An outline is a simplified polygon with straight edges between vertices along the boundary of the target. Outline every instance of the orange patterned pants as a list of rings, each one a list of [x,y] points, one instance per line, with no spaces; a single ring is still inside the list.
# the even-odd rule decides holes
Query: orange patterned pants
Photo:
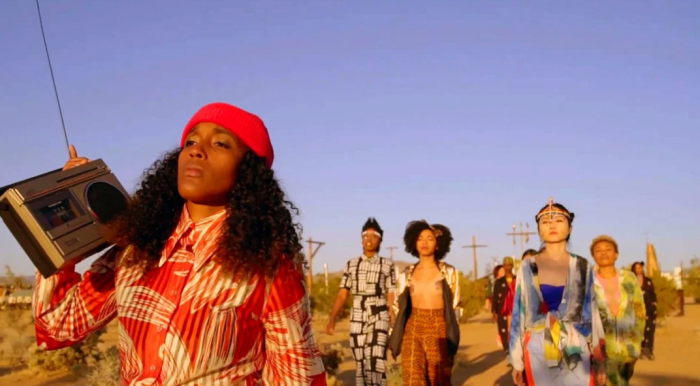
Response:
[[[453,363],[453,358],[448,351],[446,335],[446,326],[443,309],[418,309],[414,308],[406,325],[401,348],[402,377],[404,386],[451,386],[451,374]]]

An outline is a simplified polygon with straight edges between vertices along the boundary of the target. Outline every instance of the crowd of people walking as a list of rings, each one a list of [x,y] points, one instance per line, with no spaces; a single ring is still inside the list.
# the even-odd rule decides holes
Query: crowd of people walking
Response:
[[[37,344],[48,350],[71,346],[117,318],[122,382],[126,385],[326,385],[324,366],[313,330],[307,290],[304,284],[304,262],[296,208],[287,197],[271,169],[275,154],[266,128],[261,118],[227,103],[212,103],[197,111],[180,134],[181,145],[148,168],[126,211],[109,224],[113,246],[81,276],[71,266],[48,278],[37,273],[33,302]],[[551,199],[535,216],[542,249],[527,251],[518,268],[509,256],[494,271],[492,310],[498,329],[498,340],[508,356],[514,382],[519,386],[559,385],[563,386],[626,385],[633,374],[635,362],[641,357],[653,359],[656,303],[652,281],[643,275],[641,264],[634,264],[633,272],[617,269],[618,243],[610,236],[599,236],[590,245],[593,262],[567,250],[575,214]],[[460,344],[461,297],[458,271],[446,261],[453,239],[449,227],[420,220],[409,222],[403,236],[406,252],[418,259],[396,277],[394,262],[379,255],[384,232],[375,218],[370,218],[361,229],[362,255],[347,262],[326,333],[333,334],[337,315],[350,294],[353,298],[350,320],[350,344],[356,363],[356,385],[386,386],[387,354],[400,358],[404,386],[450,386],[452,369]],[[65,170],[90,162],[72,147]]]
[[[603,234],[592,241],[590,247],[592,261],[568,251],[575,215],[564,206],[551,200],[535,216],[542,245],[539,250],[526,250],[516,272],[514,259],[508,256],[493,271],[493,285],[490,291],[490,306],[497,329],[497,343],[504,350],[512,370],[513,382],[519,386],[551,386],[628,385],[633,374],[636,361],[641,358],[653,359],[653,343],[655,304],[653,285],[636,263],[631,270],[618,269],[619,247],[614,238]],[[338,297],[327,328],[328,333],[334,332],[336,316],[350,293],[354,297],[351,321],[351,344],[356,362],[356,385],[386,385],[386,349],[400,359],[403,383],[407,386],[430,385],[451,385],[451,371],[459,345],[460,288],[456,269],[443,261],[450,249],[452,237],[448,227],[423,220],[409,223],[404,234],[405,251],[418,259],[417,263],[407,266],[396,281],[392,278],[393,262],[378,256],[383,232],[375,219],[371,217],[362,229],[363,255],[348,262],[345,268]]]

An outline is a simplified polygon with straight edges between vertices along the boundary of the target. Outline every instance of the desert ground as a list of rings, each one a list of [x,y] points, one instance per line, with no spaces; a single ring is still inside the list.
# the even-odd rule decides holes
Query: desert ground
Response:
[[[700,385],[700,365],[697,361],[700,357],[700,305],[687,305],[685,317],[670,317],[664,325],[657,329],[656,361],[643,360],[637,363],[635,375],[632,382],[632,386],[696,386]],[[487,314],[481,314],[462,326],[462,344],[456,360],[453,376],[453,385],[476,386],[496,386],[513,385],[504,354],[497,348],[495,328]],[[84,384],[67,371],[52,373],[37,373],[29,369],[0,364],[0,385],[35,386],[70,386]],[[315,325],[319,342],[323,345],[339,344],[347,348],[347,322],[339,323],[334,336],[328,336],[324,331],[322,320],[318,320]],[[345,358],[338,371],[338,379],[347,386],[354,385],[354,362],[349,352],[345,349]],[[110,324],[102,345],[104,349],[117,343],[115,324]]]

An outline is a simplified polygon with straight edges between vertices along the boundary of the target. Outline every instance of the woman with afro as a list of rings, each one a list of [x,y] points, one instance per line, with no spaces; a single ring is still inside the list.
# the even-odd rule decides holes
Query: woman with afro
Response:
[[[303,281],[304,258],[301,252],[300,226],[293,220],[298,211],[287,198],[271,169],[274,153],[266,127],[259,117],[228,104],[216,103],[202,107],[191,119],[182,133],[180,147],[168,153],[147,170],[126,211],[109,225],[115,246],[97,260],[83,276],[68,268],[47,279],[38,274],[34,297],[34,312],[38,345],[49,350],[63,348],[78,342],[116,318],[118,322],[122,383],[131,385],[326,385],[324,369],[311,326],[307,295]],[[64,167],[69,168],[89,162],[71,147],[71,158]]]
[[[458,319],[459,313],[460,295],[457,270],[452,266],[442,261],[449,252],[451,243],[453,239],[449,228],[438,224],[431,225],[424,220],[409,222],[404,237],[405,251],[419,259],[419,263],[408,266],[400,276],[397,293],[399,297],[393,308],[397,314],[396,321],[390,339],[390,348],[395,358],[401,354],[403,386],[451,386],[451,374],[454,357],[458,349],[460,340]]]

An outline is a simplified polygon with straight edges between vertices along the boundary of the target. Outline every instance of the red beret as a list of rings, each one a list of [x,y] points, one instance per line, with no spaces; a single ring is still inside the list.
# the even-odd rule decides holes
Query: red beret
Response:
[[[184,129],[181,140],[181,147],[184,147],[186,138],[189,133],[195,125],[204,122],[211,122],[216,124],[229,131],[241,139],[253,152],[266,160],[266,165],[271,169],[274,158],[274,152],[267,129],[262,120],[257,116],[232,105],[224,103],[212,103],[203,107],[193,116]]]

